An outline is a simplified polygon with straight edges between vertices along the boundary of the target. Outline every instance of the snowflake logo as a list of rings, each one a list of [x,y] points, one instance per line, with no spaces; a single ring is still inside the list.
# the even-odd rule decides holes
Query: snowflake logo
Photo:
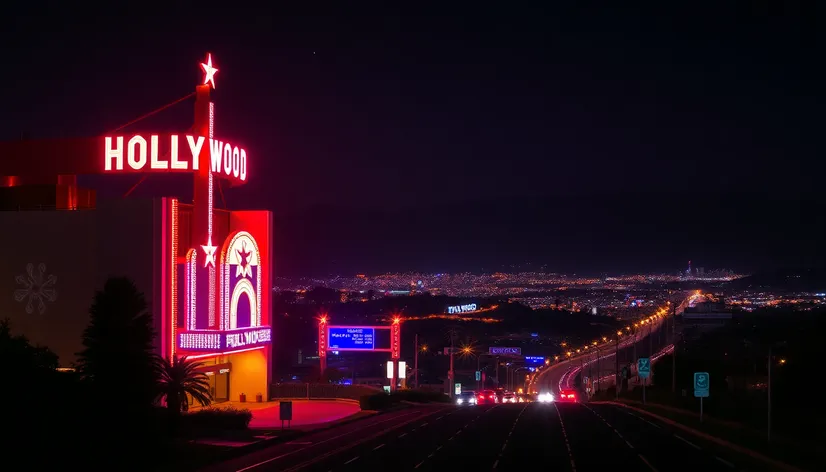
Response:
[[[15,281],[24,288],[15,289],[14,294],[15,301],[20,302],[26,301],[25,311],[29,314],[33,313],[36,307],[39,314],[43,314],[46,310],[46,301],[53,302],[57,299],[57,293],[54,288],[57,278],[53,275],[46,276],[46,264],[40,263],[37,268],[39,271],[35,272],[34,264],[28,263],[26,267],[26,274],[16,276]]]

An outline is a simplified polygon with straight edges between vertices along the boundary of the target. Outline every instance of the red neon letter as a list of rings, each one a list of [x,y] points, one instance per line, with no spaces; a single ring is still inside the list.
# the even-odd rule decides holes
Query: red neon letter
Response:
[[[134,135],[129,141],[127,147],[127,160],[130,167],[135,170],[141,170],[145,165],[147,161],[147,144],[144,138],[139,135]],[[138,151],[137,156],[135,150],[135,146],[138,146]]]
[[[193,170],[199,170],[199,157],[204,141],[204,137],[199,136],[196,142],[192,135],[187,135],[187,139],[191,153],[192,157],[192,166]]]
[[[237,178],[240,172],[240,153],[238,147],[234,147],[232,155],[232,175]]]
[[[240,179],[243,181],[247,180],[246,179],[246,169],[247,157],[245,151],[246,150],[241,149],[240,154]]]
[[[221,168],[221,161],[223,145],[221,141],[210,139],[211,173],[219,173]]]
[[[115,159],[115,170],[123,170],[123,137],[116,137],[117,148],[112,149],[112,137],[105,137],[105,170],[108,171],[113,170],[112,165],[112,159]]]
[[[170,153],[170,161],[172,169],[185,170],[188,166],[186,161],[180,161],[178,157],[178,135],[171,135],[170,144],[171,142]]]
[[[168,169],[169,165],[168,161],[162,160],[159,159],[158,141],[158,135],[150,135],[150,169]],[[177,137],[173,135],[174,138],[178,138]]]

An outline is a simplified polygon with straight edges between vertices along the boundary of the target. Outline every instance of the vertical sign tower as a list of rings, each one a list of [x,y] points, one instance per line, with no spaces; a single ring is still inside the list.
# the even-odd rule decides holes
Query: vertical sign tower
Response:
[[[213,196],[214,186],[210,154],[210,145],[214,135],[214,105],[210,98],[211,90],[215,87],[214,76],[219,70],[212,65],[211,53],[207,55],[207,63],[200,64],[205,74],[203,84],[196,86],[194,133],[209,138],[201,148],[197,160],[199,169],[194,173],[193,218],[193,233],[194,243],[201,247],[204,254],[204,264],[198,264],[196,280],[204,280],[204,285],[199,284],[204,290],[198,293],[206,293],[206,297],[200,299],[196,306],[195,320],[205,320],[206,326],[195,326],[196,329],[215,329],[219,327],[216,312],[217,279],[216,274],[216,247],[213,240]]]

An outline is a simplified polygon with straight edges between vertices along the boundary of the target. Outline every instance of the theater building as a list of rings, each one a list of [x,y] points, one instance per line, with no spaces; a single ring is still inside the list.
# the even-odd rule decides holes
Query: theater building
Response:
[[[13,331],[57,352],[62,367],[71,367],[80,349],[82,333],[89,320],[89,309],[95,293],[109,276],[129,276],[145,295],[155,321],[157,352],[164,357],[187,356],[203,362],[215,399],[238,401],[241,395],[268,397],[271,372],[272,214],[262,210],[216,210],[212,201],[219,181],[240,186],[252,178],[245,149],[216,136],[216,107],[211,98],[217,71],[210,56],[202,66],[205,81],[185,98],[194,100],[194,123],[187,133],[139,132],[126,129],[103,136],[88,138],[0,142],[0,243],[7,249],[0,265],[0,318],[10,317]],[[154,173],[186,173],[181,178],[194,178],[193,196],[172,195],[150,199],[97,200],[94,189],[79,188],[76,176],[87,174]]]

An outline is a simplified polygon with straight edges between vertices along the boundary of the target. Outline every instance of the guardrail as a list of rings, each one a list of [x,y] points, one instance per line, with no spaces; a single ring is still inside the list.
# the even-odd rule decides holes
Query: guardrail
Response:
[[[315,383],[286,383],[284,384],[275,384],[271,385],[270,394],[270,399],[298,398],[313,399],[344,399],[359,400],[362,396],[375,394],[384,391],[378,388],[365,385],[359,385],[353,386]]]

